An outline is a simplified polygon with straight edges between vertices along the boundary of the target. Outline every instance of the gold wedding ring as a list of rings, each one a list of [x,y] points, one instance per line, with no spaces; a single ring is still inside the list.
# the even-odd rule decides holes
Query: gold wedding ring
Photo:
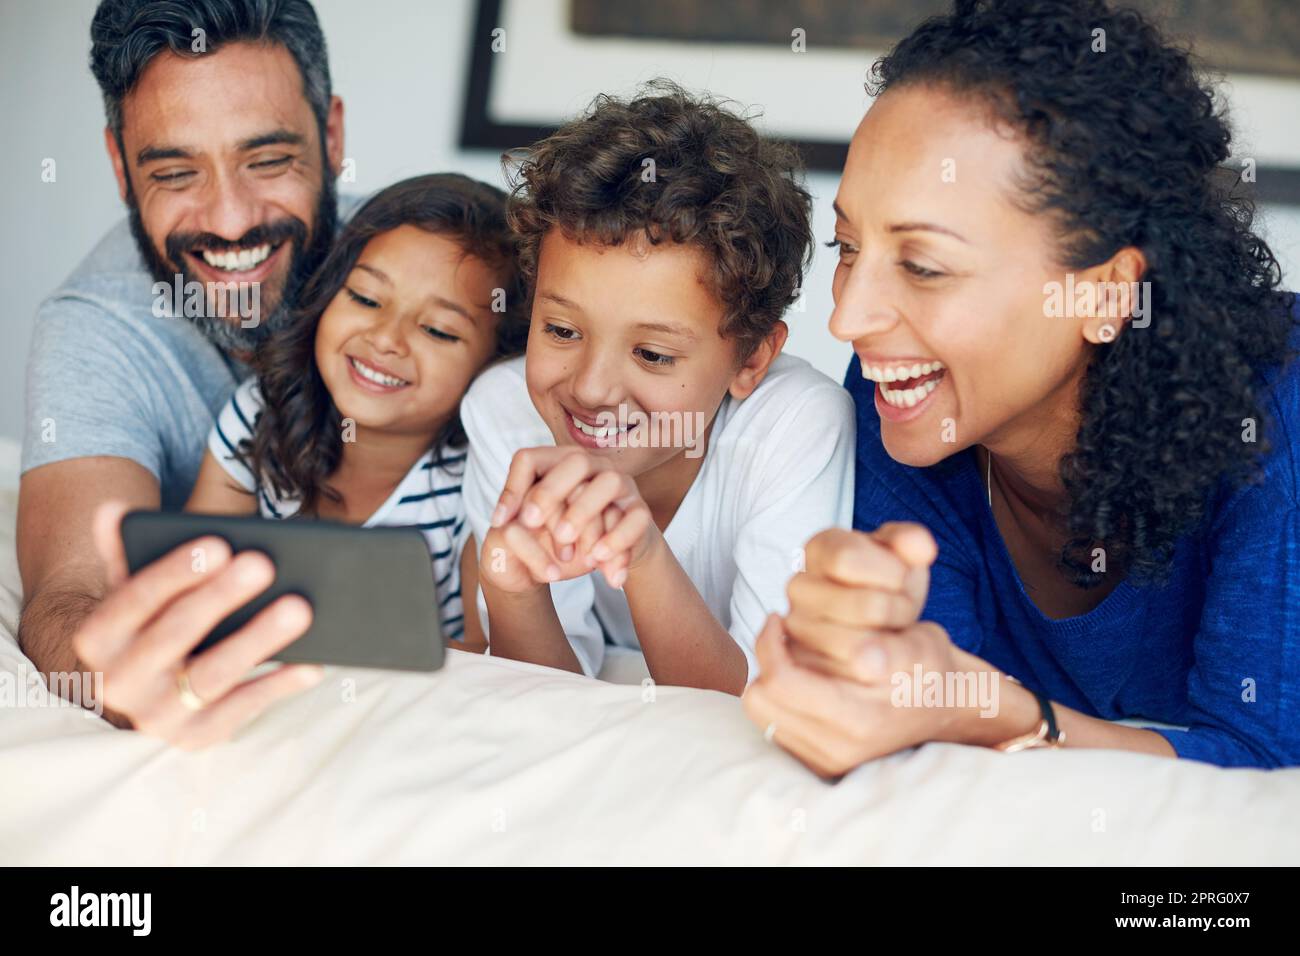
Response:
[[[180,699],[183,706],[192,711],[196,712],[201,710],[206,706],[206,702],[194,692],[190,682],[189,672],[186,667],[177,674],[177,686]]]

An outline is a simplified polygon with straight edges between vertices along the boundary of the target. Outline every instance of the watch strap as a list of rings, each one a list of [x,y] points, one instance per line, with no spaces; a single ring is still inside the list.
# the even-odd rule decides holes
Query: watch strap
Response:
[[[1027,749],[1050,748],[1059,748],[1065,744],[1065,733],[1059,729],[1051,700],[1044,694],[1031,690],[1039,705],[1041,717],[1038,727],[1033,731],[1013,738],[995,746],[1000,752],[1011,753]]]

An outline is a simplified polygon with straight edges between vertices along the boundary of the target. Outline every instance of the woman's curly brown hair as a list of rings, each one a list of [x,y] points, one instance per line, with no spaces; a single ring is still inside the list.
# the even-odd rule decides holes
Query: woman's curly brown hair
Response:
[[[1282,292],[1280,265],[1254,225],[1254,205],[1229,165],[1231,129],[1221,103],[1185,48],[1166,39],[1155,24],[1131,9],[1112,8],[1106,0],[956,0],[952,14],[927,19],[873,66],[867,92],[929,84],[970,95],[1020,131],[1027,145],[1028,174],[1023,185],[1028,208],[1056,217],[1062,257],[1071,269],[1090,267],[1129,245],[1141,249],[1149,265],[1151,328],[1130,329],[1092,357],[1079,397],[1082,419],[1074,447],[1061,461],[1060,474],[1068,495],[1068,541],[1060,557],[1061,568],[1077,586],[1098,586],[1106,577],[1091,569],[1091,548],[1104,542],[1112,575],[1118,567],[1144,583],[1163,580],[1178,538],[1204,520],[1212,497],[1254,476],[1269,445],[1241,440],[1244,422],[1256,421],[1262,434],[1269,417],[1259,374],[1292,358],[1294,296]],[[1098,34],[1106,39],[1105,53],[1093,51]]]
[[[506,155],[505,164],[512,190],[507,216],[519,239],[519,265],[531,291],[535,288],[537,263],[542,239],[555,226],[569,239],[609,246],[643,236],[653,244],[668,241],[700,247],[709,258],[711,291],[726,309],[719,333],[736,341],[740,358],[747,358],[798,297],[811,252],[810,195],[800,183],[802,165],[794,147],[762,138],[746,118],[728,109],[724,101],[690,94],[670,81],[659,79],[644,86],[635,98],[626,101],[604,94],[595,97],[587,112],[518,156]]]

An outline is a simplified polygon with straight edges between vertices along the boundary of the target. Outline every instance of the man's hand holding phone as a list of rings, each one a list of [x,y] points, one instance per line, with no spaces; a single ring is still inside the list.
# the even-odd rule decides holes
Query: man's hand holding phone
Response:
[[[190,654],[220,622],[271,586],[276,568],[266,556],[248,551],[233,556],[230,546],[218,536],[205,536],[181,546],[130,576],[119,529],[126,507],[110,502],[96,511],[94,537],[104,563],[109,591],[100,604],[83,622],[72,639],[79,661],[87,670],[103,673],[104,706],[129,720],[134,728],[185,749],[198,749],[231,738],[238,729],[278,701],[319,683],[324,673],[318,665],[288,664],[249,680],[250,671],[305,634],[312,621],[311,605],[300,596],[286,595],[267,606],[238,631],[195,656]]]

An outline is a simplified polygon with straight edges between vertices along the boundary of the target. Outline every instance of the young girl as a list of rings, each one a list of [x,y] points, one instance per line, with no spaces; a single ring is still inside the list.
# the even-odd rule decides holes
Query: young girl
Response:
[[[467,449],[458,406],[471,381],[491,360],[521,351],[527,329],[513,317],[518,295],[513,242],[504,218],[504,193],[457,174],[436,174],[404,180],[373,196],[345,227],[329,257],[305,287],[295,323],[258,355],[258,376],[243,383],[219,415],[187,511],[272,517],[313,516],[365,526],[416,526],[424,533],[432,557],[443,632],[453,640],[464,636],[458,567],[464,521],[460,485]]]

